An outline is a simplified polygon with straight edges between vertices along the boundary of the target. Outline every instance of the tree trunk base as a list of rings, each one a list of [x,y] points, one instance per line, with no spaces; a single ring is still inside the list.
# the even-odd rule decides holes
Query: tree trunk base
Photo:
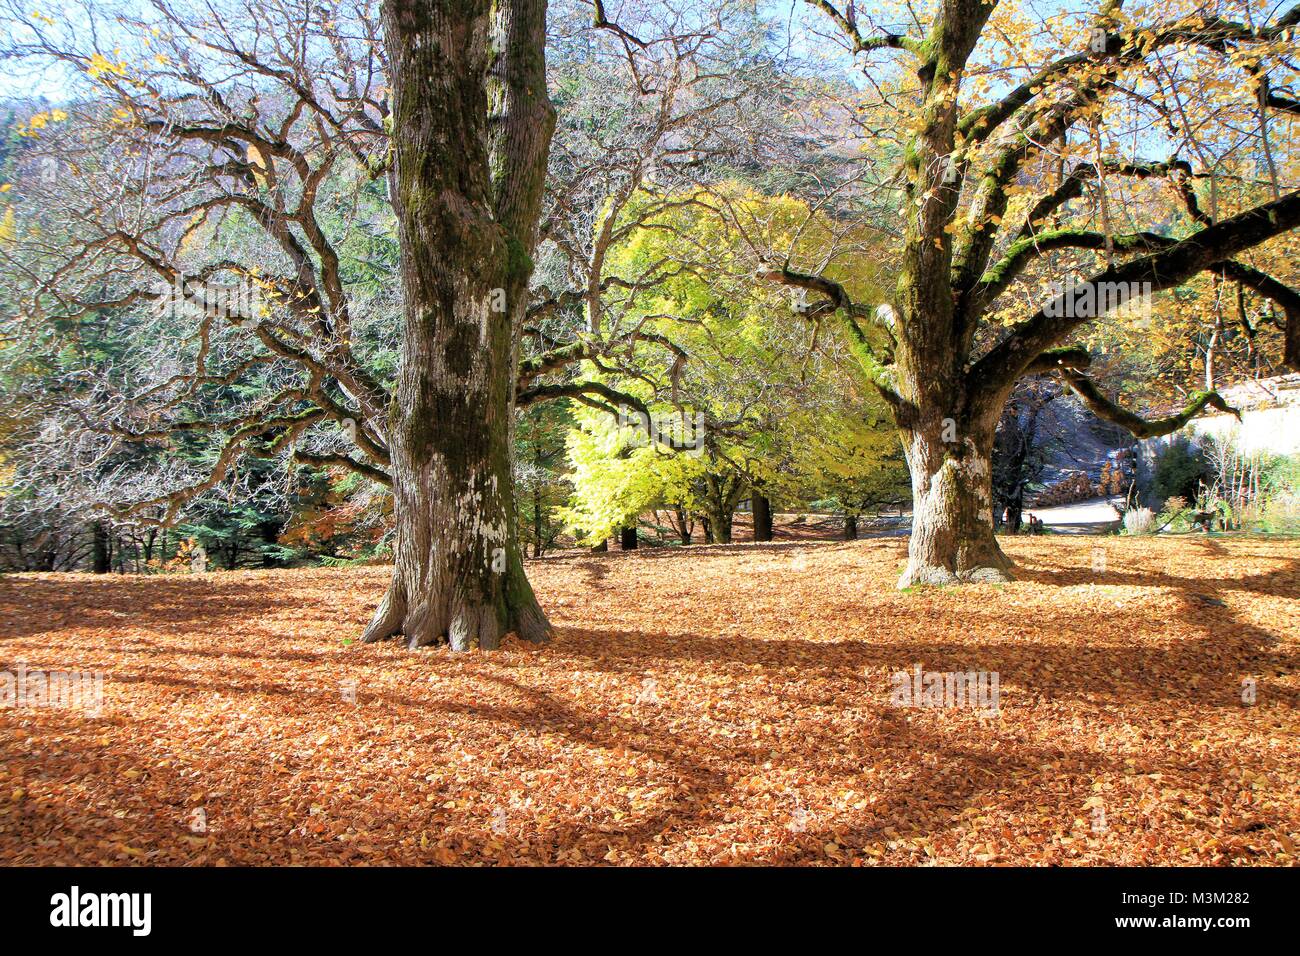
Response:
[[[919,585],[949,585],[969,583],[997,583],[1011,580],[1012,562],[1003,552],[994,533],[991,484],[992,428],[965,437],[963,441],[946,440],[934,421],[929,429],[912,433],[906,445],[913,486],[913,518],[908,550],[908,564],[896,586],[901,589]]]
[[[1012,572],[1014,564],[994,541],[991,545],[983,545],[973,549],[973,553],[960,553],[955,567],[948,567],[943,563],[911,557],[896,586],[901,590],[914,586],[944,586],[969,583],[1002,583],[1014,580]]]
[[[512,634],[529,643],[542,644],[550,640],[554,632],[525,578],[520,572],[509,581],[506,589],[507,603],[505,610],[494,604],[457,599],[444,614],[433,613],[428,602],[412,607],[405,596],[406,589],[396,574],[374,617],[361,636],[362,643],[372,643],[401,635],[410,651],[432,645],[445,644],[455,651],[498,649],[506,636]]]

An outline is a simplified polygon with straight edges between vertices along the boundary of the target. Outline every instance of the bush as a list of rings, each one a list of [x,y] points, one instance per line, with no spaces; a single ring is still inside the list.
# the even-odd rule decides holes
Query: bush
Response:
[[[1262,500],[1258,505],[1256,518],[1258,530],[1269,532],[1300,533],[1300,453],[1272,458],[1266,465],[1261,480],[1263,488]]]
[[[1163,511],[1157,516],[1156,521],[1160,528],[1179,533],[1189,531],[1192,527],[1191,518],[1193,513],[1187,499],[1181,496],[1173,496],[1164,502]]]
[[[1270,495],[1300,494],[1300,452],[1295,454],[1271,457],[1265,464],[1262,483]]]
[[[1123,521],[1126,533],[1133,536],[1153,534],[1156,527],[1156,518],[1151,509],[1146,508],[1129,509],[1124,515]]]
[[[1174,496],[1192,500],[1196,498],[1199,484],[1207,475],[1207,466],[1201,450],[1184,438],[1180,437],[1167,446],[1156,459],[1148,500],[1163,503]]]
[[[1300,492],[1285,492],[1271,495],[1259,509],[1257,521],[1257,529],[1264,532],[1277,533],[1300,533]]]

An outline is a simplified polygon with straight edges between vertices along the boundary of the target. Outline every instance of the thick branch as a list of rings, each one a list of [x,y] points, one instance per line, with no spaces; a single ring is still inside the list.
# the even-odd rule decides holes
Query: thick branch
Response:
[[[973,367],[971,373],[973,390],[988,395],[996,394],[1021,375],[1032,360],[1094,317],[1085,310],[1076,310],[1070,297],[1106,283],[1136,284],[1149,282],[1151,293],[1173,288],[1214,265],[1300,225],[1300,190],[1202,229],[1160,251],[1106,269],[1058,297],[1020,325]]]
[[[344,454],[317,454],[295,449],[293,455],[295,460],[306,465],[323,468],[332,467],[343,467],[388,487],[392,486],[391,476],[386,472],[363,462],[358,461]]]
[[[972,291],[971,299],[976,307],[981,307],[997,298],[1031,261],[1049,251],[1068,248],[1091,249],[1106,249],[1108,237],[1101,233],[1082,230],[1065,229],[1041,233],[1018,240],[1011,245],[1001,260],[987,271]],[[1154,251],[1167,248],[1175,244],[1177,240],[1150,231],[1109,237],[1110,247],[1118,252]]]
[[[515,407],[525,407],[539,401],[568,397],[618,417],[618,410],[611,403],[626,405],[644,415],[650,415],[650,410],[641,399],[600,382],[586,381],[531,386],[518,394]],[[591,396],[600,396],[603,402]]]
[[[1069,346],[1063,348],[1048,350],[1036,358],[1025,370],[1026,375],[1039,374],[1056,371],[1068,370],[1083,371],[1091,366],[1091,354],[1085,346]]]
[[[1071,369],[1060,369],[1060,376],[1094,414],[1103,419],[1121,426],[1140,439],[1145,439],[1162,436],[1178,430],[1200,414],[1208,406],[1236,416],[1240,420],[1240,413],[1233,408],[1215,391],[1201,392],[1192,396],[1192,400],[1180,413],[1164,418],[1147,420],[1121,407],[1105,396],[1093,382],[1082,373]]]

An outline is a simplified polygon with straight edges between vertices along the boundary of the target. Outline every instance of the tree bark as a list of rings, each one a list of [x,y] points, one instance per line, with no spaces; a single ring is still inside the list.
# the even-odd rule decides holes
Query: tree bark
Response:
[[[638,538],[637,529],[634,525],[629,527],[623,527],[620,532],[620,546],[623,551],[628,551],[637,549],[638,545]]]
[[[398,220],[404,300],[401,370],[389,420],[396,530],[394,570],[389,590],[364,635],[366,642],[401,634],[412,648],[445,641],[455,650],[496,648],[508,631],[534,643],[548,639],[551,629],[525,575],[517,535],[512,472],[514,394],[518,349],[553,116],[547,97],[543,56],[545,3],[537,0],[490,3],[486,0],[388,0],[382,14],[391,63],[393,138],[393,201]]]
[[[678,534],[682,545],[689,546],[692,542],[692,520],[685,508],[679,504],[674,506]]]
[[[1017,534],[1021,528],[1024,502],[1024,490],[1021,486],[1007,507],[1006,529],[1012,534]]]
[[[735,508],[740,501],[747,483],[740,474],[719,472],[709,469],[703,474],[702,515],[708,542],[713,543],[728,544],[732,542],[732,532]]]
[[[105,574],[111,572],[111,560],[109,546],[108,532],[102,521],[97,521],[92,525],[93,545],[93,574]]]
[[[1011,563],[999,546],[994,533],[991,478],[992,432],[986,428],[952,441],[939,421],[928,427],[905,430],[905,446],[912,477],[913,497],[913,523],[909,546],[909,562],[897,586],[901,588],[919,584],[934,585],[1010,580]]]
[[[845,514],[844,540],[856,540],[858,537],[858,514]]]
[[[768,542],[773,540],[773,528],[771,502],[767,497],[761,494],[755,493],[752,502],[753,528],[753,541],[758,542]]]
[[[709,513],[708,521],[709,539],[711,543],[720,544],[732,544],[733,512],[714,510]]]

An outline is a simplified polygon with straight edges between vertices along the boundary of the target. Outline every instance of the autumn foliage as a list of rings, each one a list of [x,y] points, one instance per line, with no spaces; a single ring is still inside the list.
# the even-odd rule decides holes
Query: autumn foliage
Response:
[[[464,654],[353,642],[388,577],[386,569],[237,572],[156,577],[28,575],[0,579],[0,659],[8,666],[105,671],[105,707],[98,717],[52,708],[0,709],[0,864],[752,864],[1295,864],[1300,822],[1297,734],[1300,556],[1294,541],[1036,539],[1006,542],[1022,572],[1016,583],[898,592],[893,586],[906,541],[794,542],[591,555],[572,551],[529,565],[558,633],[553,645]],[[998,671],[1001,715],[890,705],[891,675],[918,666],[937,671]]]

